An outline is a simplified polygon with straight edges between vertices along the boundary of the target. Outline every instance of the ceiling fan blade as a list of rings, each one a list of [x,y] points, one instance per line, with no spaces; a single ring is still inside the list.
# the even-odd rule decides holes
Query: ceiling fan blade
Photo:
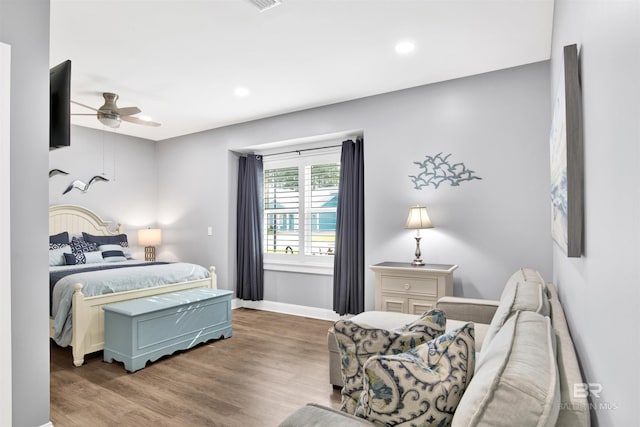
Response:
[[[96,114],[94,113],[72,113],[69,115],[76,116],[94,116],[95,118]]]
[[[137,107],[126,107],[122,108],[117,108],[118,113],[122,116],[128,116],[137,114],[141,112],[141,110]]]
[[[161,125],[160,123],[155,122],[147,120],[143,120],[137,117],[125,116],[121,116],[121,120],[124,121],[137,124],[150,126],[157,127]]]
[[[87,108],[94,111],[99,111],[95,108],[81,103],[71,100],[70,102],[77,105]]]

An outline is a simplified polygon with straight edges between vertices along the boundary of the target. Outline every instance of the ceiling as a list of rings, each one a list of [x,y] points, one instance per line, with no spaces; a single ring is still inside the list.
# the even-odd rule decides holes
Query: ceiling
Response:
[[[98,108],[103,104],[102,92],[114,92],[120,95],[118,107],[138,106],[144,114],[163,125],[155,127],[124,123],[116,130],[104,127],[94,116],[72,116],[72,124],[116,132],[156,141],[237,123],[422,85],[550,59],[553,7],[553,0],[285,0],[278,6],[261,12],[248,0],[51,0],[50,53],[51,67],[69,58],[72,62],[72,100]],[[409,54],[398,54],[394,48],[400,41],[412,41],[416,48]],[[72,104],[72,113],[91,113],[86,109]],[[248,89],[249,95],[238,96],[233,92],[240,87]]]

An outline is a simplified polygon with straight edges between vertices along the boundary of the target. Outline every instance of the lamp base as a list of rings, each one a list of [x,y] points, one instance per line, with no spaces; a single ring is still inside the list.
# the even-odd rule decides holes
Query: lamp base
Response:
[[[415,236],[416,244],[415,257],[412,263],[412,265],[418,266],[423,265],[424,265],[424,263],[421,258],[420,242],[421,238],[420,236]]]
[[[156,259],[155,247],[151,246],[147,246],[146,248],[145,246],[145,261],[155,261]]]

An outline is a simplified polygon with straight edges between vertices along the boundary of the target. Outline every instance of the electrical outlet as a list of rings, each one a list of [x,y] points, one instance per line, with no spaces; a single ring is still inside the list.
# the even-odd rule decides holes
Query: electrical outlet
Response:
[[[210,225],[207,229],[207,234],[208,236],[212,236],[213,234],[213,230],[211,226]]]

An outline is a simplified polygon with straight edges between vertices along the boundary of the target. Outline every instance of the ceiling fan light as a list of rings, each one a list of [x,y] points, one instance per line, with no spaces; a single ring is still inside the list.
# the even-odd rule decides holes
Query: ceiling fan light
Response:
[[[117,128],[121,125],[121,120],[119,116],[114,114],[100,113],[98,115],[98,120],[104,125],[111,128]]]

